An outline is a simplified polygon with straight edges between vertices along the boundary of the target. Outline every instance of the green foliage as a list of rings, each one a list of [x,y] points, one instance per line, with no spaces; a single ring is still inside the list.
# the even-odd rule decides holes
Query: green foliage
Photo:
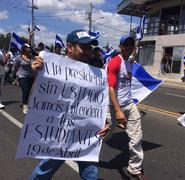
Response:
[[[11,37],[11,33],[6,33],[8,34],[0,34],[0,49],[3,49],[8,50],[9,48],[10,41]],[[26,42],[28,42],[28,39],[24,37],[21,37],[21,39],[22,39]]]
[[[7,51],[9,47],[10,37],[11,39],[11,34],[9,33],[5,35],[4,34],[0,34],[0,48],[2,49],[6,49]]]
[[[51,53],[52,52],[54,52],[54,44],[50,44]]]

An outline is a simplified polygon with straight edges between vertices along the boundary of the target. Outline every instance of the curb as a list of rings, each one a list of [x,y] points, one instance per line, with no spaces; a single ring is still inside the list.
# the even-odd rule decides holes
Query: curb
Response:
[[[184,82],[176,81],[168,80],[164,80],[164,83],[160,86],[167,87],[171,87],[179,89],[185,89],[185,83]]]
[[[159,80],[164,81],[161,85],[163,87],[167,87],[179,89],[185,89],[185,82],[183,82],[182,83],[181,78],[172,76],[170,77],[171,76],[166,77],[166,76],[161,77],[157,75],[153,75],[153,77]]]

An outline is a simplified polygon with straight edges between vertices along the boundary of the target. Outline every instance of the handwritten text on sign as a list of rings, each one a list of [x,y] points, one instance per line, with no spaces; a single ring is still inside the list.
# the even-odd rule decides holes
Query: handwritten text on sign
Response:
[[[104,127],[106,113],[108,94],[106,72],[102,70],[77,61],[55,55],[56,54],[47,53],[43,55],[44,63],[44,69],[38,73],[34,89],[29,104],[29,111],[25,119],[24,125],[21,134],[16,156],[17,158],[26,157],[45,158],[78,160],[83,161],[98,161],[99,154],[102,142],[102,139],[98,136],[98,132]]]

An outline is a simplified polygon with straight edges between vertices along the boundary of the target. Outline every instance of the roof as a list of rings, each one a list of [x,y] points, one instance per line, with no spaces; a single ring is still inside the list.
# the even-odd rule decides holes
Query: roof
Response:
[[[161,0],[124,0],[117,6],[118,12],[118,14],[122,14],[136,16],[140,17],[144,15],[143,14],[147,13],[152,7],[152,5],[160,1]]]

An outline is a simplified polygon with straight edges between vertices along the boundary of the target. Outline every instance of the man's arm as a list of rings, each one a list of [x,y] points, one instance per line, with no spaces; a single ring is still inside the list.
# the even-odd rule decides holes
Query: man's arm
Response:
[[[123,111],[122,111],[118,101],[115,89],[117,81],[117,76],[120,70],[121,62],[121,60],[118,56],[114,58],[109,62],[108,67],[108,79],[109,89],[109,93],[110,99],[112,103],[115,110],[116,120],[119,122],[117,123],[122,123],[123,125],[126,124],[126,119],[124,114]]]
[[[109,87],[109,92],[110,98],[115,110],[116,119],[118,122],[119,123],[123,123],[121,124],[125,125],[127,121],[125,115],[121,109],[121,108],[117,99],[116,93],[114,87]]]
[[[41,57],[37,56],[34,58],[34,60],[31,66],[34,71],[37,70],[41,70],[43,67],[43,59]]]
[[[106,122],[104,128],[99,131],[98,134],[98,135],[102,137],[106,136],[110,129],[111,124],[109,124],[111,123],[106,120]]]

